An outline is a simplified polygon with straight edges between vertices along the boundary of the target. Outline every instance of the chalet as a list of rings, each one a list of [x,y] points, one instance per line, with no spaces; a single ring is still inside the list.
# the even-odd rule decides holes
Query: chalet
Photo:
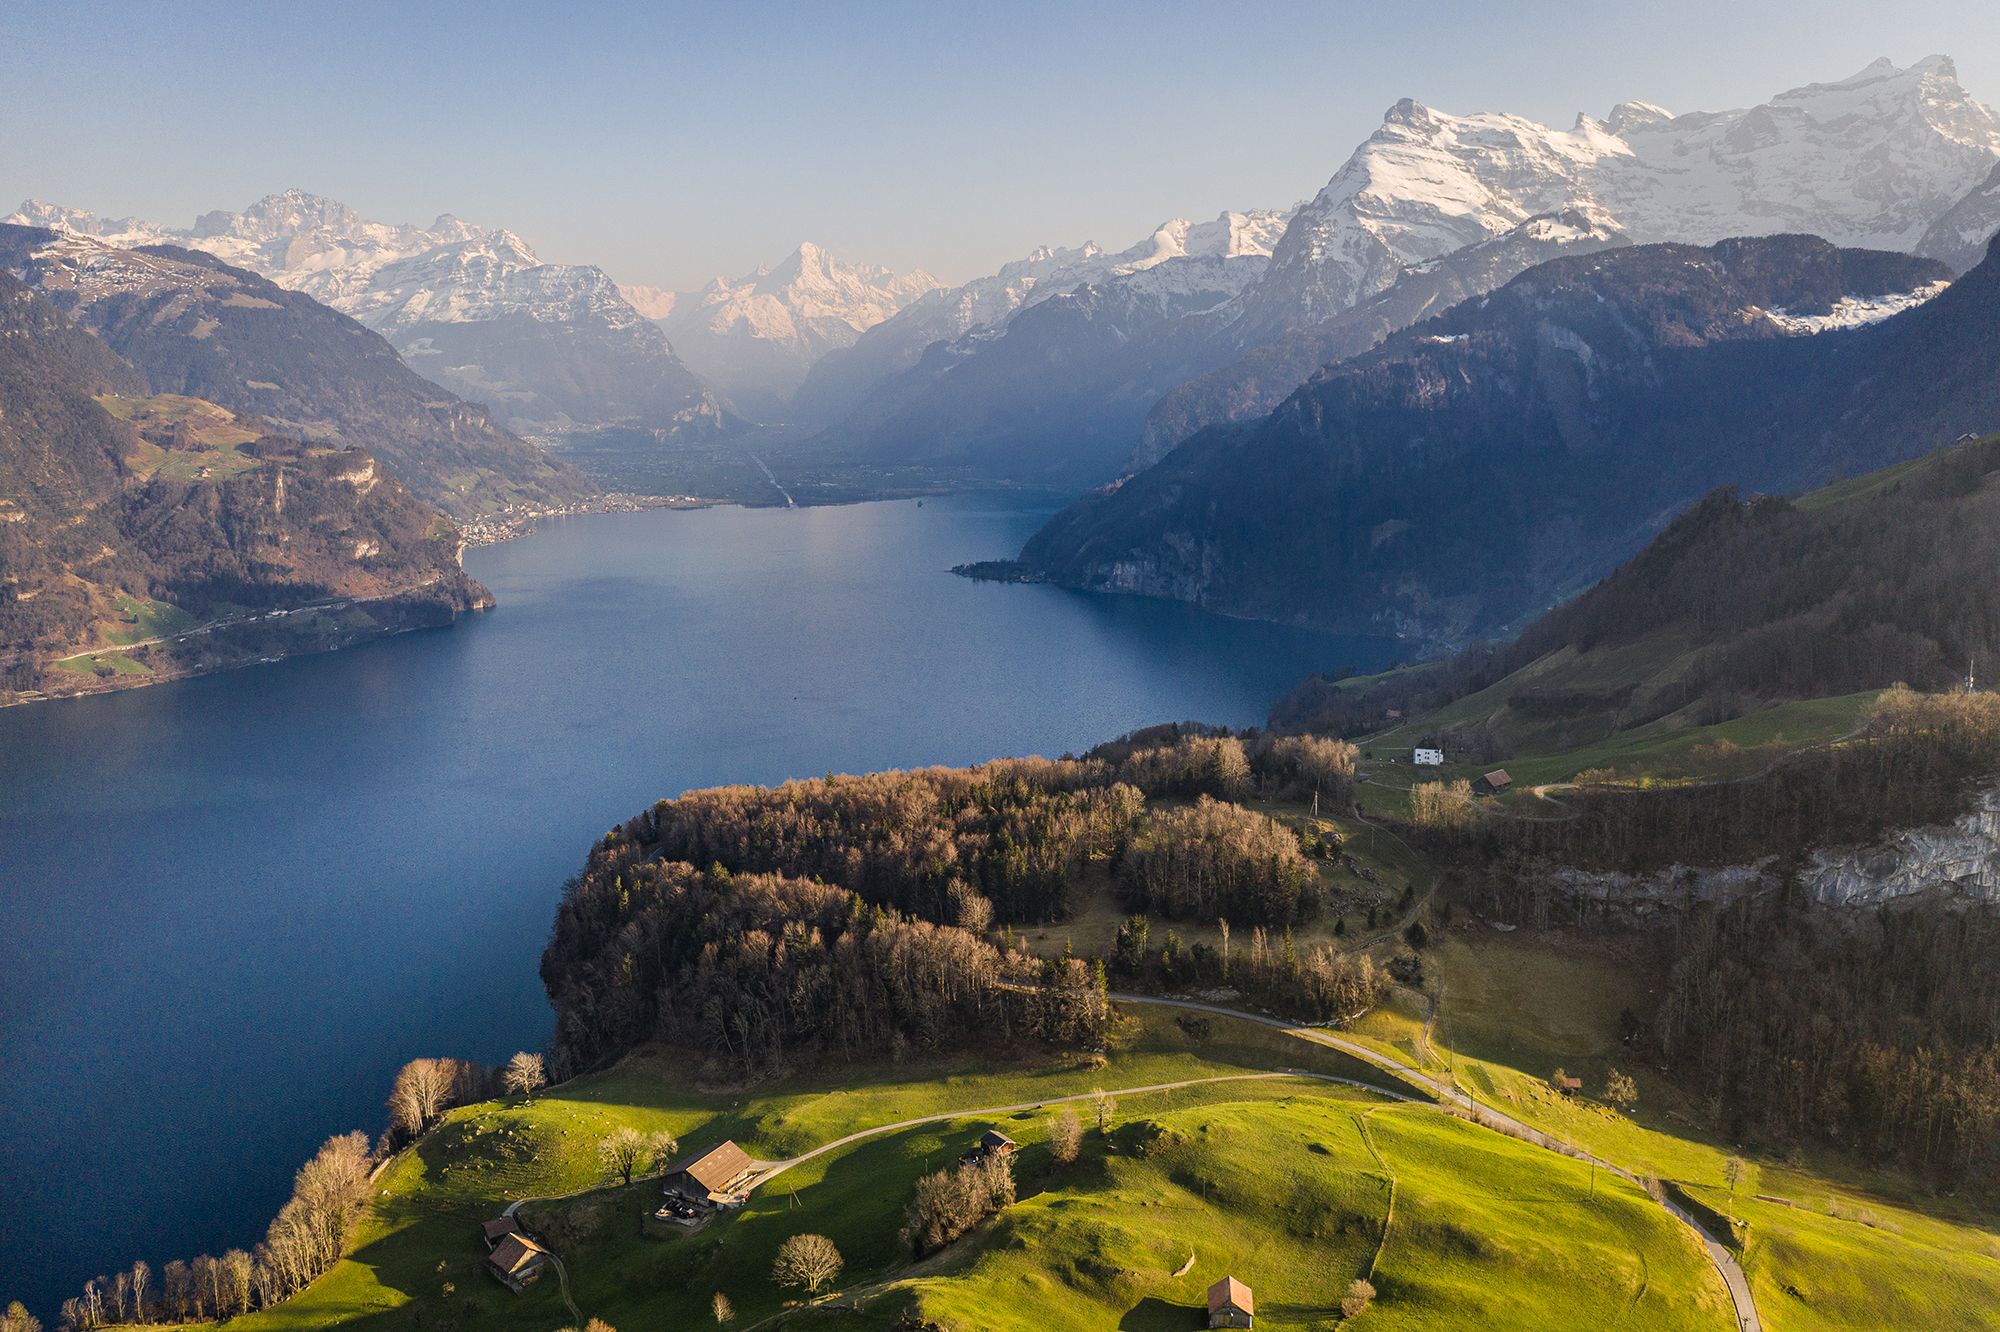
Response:
[[[481,1229],[482,1238],[489,1251],[495,1248],[508,1234],[524,1234],[517,1217],[510,1213],[483,1223]]]
[[[1441,749],[1432,747],[1418,747],[1413,750],[1412,763],[1417,766],[1441,766],[1445,760]]]
[[[1207,1295],[1210,1329],[1229,1328],[1252,1328],[1254,1316],[1254,1303],[1251,1288],[1231,1276],[1226,1276],[1209,1287]]]
[[[1473,783],[1473,789],[1476,794],[1489,796],[1499,794],[1511,789],[1512,779],[1505,769],[1497,769],[1483,775]]]
[[[498,1241],[487,1261],[487,1268],[492,1275],[510,1290],[517,1294],[539,1279],[551,1259],[549,1253],[528,1236],[518,1233],[509,1233]]]
[[[961,1158],[963,1164],[978,1164],[993,1156],[1005,1157],[1013,1155],[1018,1149],[1017,1142],[996,1129],[988,1129],[981,1136],[971,1151]]]
[[[731,1140],[672,1167],[665,1177],[664,1192],[700,1205],[711,1206],[734,1206],[744,1201],[748,1184],[755,1173],[756,1163]]]

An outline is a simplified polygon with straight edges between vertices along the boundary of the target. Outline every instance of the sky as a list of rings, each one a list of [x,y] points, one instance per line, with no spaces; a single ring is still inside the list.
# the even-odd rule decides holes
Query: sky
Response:
[[[27,197],[176,225],[292,186],[331,196],[383,222],[428,222],[442,212],[520,232],[545,260],[599,264],[622,282],[683,289],[775,261],[807,238],[843,257],[963,282],[1043,244],[1130,245],[1166,218],[1288,206],[1313,195],[1403,95],[1449,111],[1506,110],[1562,125],[1634,98],[1680,111],[1748,106],[1798,84],[1843,78],[1885,54],[1900,65],[1942,51],[1974,95],[2000,105],[2000,4],[1990,0],[1744,0],[1370,3],[1245,0],[1118,2],[712,3],[227,3],[0,0],[0,211]]]

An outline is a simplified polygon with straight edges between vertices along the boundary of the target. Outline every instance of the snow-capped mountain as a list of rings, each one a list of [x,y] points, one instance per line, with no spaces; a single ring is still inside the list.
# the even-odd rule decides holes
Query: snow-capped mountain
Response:
[[[864,333],[942,284],[922,270],[900,275],[884,267],[848,264],[808,241],[780,262],[734,280],[717,278],[697,292],[667,293],[652,289],[625,289],[626,298],[644,313],[661,321],[679,354],[694,371],[716,385],[744,412],[771,420],[779,415],[814,363],[829,351],[850,346]]]
[[[383,334],[418,372],[492,409],[514,429],[539,430],[627,421],[651,427],[703,432],[719,427],[724,416],[717,400],[678,359],[663,331],[628,302],[606,274],[594,266],[544,264],[519,235],[443,215],[428,227],[373,222],[336,201],[294,190],[266,197],[239,213],[210,212],[185,231],[30,201],[8,220],[89,236],[123,247],[165,243],[206,252],[322,301]]]
[[[893,317],[866,331],[851,348],[827,355],[813,369],[798,394],[797,406],[803,418],[830,422],[857,408],[870,392],[896,374],[916,365],[927,346],[1002,325],[1022,308],[1081,286],[1151,269],[1178,258],[1265,259],[1285,229],[1287,214],[1273,211],[1227,212],[1207,222],[1171,219],[1128,248],[1110,253],[1093,242],[1074,248],[1042,247],[991,274],[953,288],[939,288],[922,294]]]
[[[1961,88],[1950,59],[1934,55],[1906,69],[1880,59],[1849,79],[1794,89],[1748,110],[1675,115],[1646,102],[1623,102],[1602,122],[1583,115],[1566,131],[1506,114],[1448,115],[1405,98],[1292,222],[1262,283],[1245,297],[1245,341],[1330,318],[1392,284],[1405,268],[1503,233],[1532,216],[1572,208],[1602,209],[1636,243],[1671,240],[1705,244],[1733,236],[1808,232],[1842,244],[1909,251],[2000,160],[2000,117]]]
[[[1468,298],[1490,292],[1530,268],[1560,256],[1618,247],[1630,243],[1624,231],[1603,211],[1582,208],[1535,216],[1502,234],[1405,269],[1388,288],[1321,322],[1295,327],[1233,361],[1172,388],[1148,412],[1142,436],[1124,470],[1137,471],[1158,461],[1174,446],[1208,424],[1258,418],[1270,412],[1321,367],[1366,352],[1391,335]]]
[[[0,268],[35,290],[138,369],[152,392],[190,395],[256,418],[300,439],[365,448],[418,497],[463,520],[517,503],[568,502],[593,491],[583,476],[495,424],[485,408],[468,403],[415,373],[384,337],[320,301],[205,253],[182,250],[136,251],[70,230],[0,224]]]

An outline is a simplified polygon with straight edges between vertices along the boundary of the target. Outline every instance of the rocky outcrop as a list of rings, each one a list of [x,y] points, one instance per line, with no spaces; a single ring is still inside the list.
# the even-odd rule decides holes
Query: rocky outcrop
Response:
[[[1868,907],[1920,894],[1937,893],[1983,905],[2000,904],[2000,783],[1982,792],[1969,810],[1950,825],[1920,827],[1897,832],[1884,841],[1868,847],[1824,849],[1815,853],[1799,877],[1813,900],[1824,905]]]
[[[1817,849],[1797,875],[1799,885],[1814,904],[1834,908],[1870,908],[1921,896],[1936,895],[1968,905],[2000,905],[2000,781],[1979,792],[1968,811],[1951,823],[1900,830],[1873,844]],[[1673,866],[1652,872],[1594,872],[1561,866],[1549,868],[1543,881],[1560,899],[1642,923],[1662,912],[1694,902],[1720,906],[1780,887],[1782,880],[1773,857],[1752,864],[1715,867]]]

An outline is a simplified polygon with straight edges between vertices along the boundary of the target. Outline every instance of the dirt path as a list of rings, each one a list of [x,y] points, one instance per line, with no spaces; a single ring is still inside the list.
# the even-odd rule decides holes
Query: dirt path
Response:
[[[907,1119],[864,1129],[828,1142],[800,1156],[779,1162],[757,1162],[760,1171],[745,1188],[759,1188],[781,1173],[827,1153],[862,1140],[926,1124],[978,1117],[997,1117],[1053,1106],[1089,1102],[1100,1093],[1094,1091],[1000,1106],[960,1109]],[[1399,1101],[1414,1101],[1420,1099],[1357,1079],[1302,1070],[1281,1070],[1268,1072],[1222,1075],[1128,1088],[1103,1090],[1104,1095],[1120,1097],[1167,1092],[1184,1088],[1229,1082],[1292,1079],[1300,1078],[1360,1088]]]

